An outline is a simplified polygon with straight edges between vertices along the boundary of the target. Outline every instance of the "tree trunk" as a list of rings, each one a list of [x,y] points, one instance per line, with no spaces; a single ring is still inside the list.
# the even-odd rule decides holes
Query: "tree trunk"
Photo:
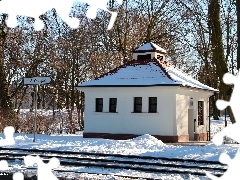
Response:
[[[212,59],[216,67],[216,71],[218,75],[219,81],[219,91],[220,89],[219,97],[223,97],[223,99],[228,100],[230,99],[231,93],[231,86],[226,85],[223,81],[223,78],[224,74],[228,72],[227,63],[224,56],[224,52],[222,35],[222,31],[220,19],[220,8],[219,1],[217,0],[212,0],[209,2],[208,13],[209,19],[209,23],[210,37],[212,45]],[[235,123],[235,119],[232,113],[232,112],[231,108],[227,108],[232,123]]]
[[[6,115],[15,114],[12,112],[11,105],[10,97],[8,94],[8,87],[6,79],[6,75],[4,65],[4,46],[7,35],[5,31],[6,31],[6,27],[7,28],[5,23],[6,17],[6,15],[3,15],[2,21],[0,25],[0,109],[3,109],[4,114]]]
[[[240,0],[236,0],[236,4],[237,20],[237,68],[239,71],[240,67]]]

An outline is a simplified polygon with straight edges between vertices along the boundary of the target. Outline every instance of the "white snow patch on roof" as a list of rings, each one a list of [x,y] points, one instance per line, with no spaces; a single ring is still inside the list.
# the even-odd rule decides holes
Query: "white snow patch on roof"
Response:
[[[197,88],[204,89],[208,90],[217,91],[217,90],[206,85],[205,85],[197,80],[188,75],[180,70],[172,66],[168,66],[170,67],[165,67],[166,70],[173,80],[182,82],[182,85],[185,86],[189,86]]]
[[[103,77],[98,80],[91,80],[78,85],[81,86],[102,85],[146,85],[165,84],[169,85],[174,84],[180,84],[182,83],[173,81],[167,77],[165,73],[161,70],[161,68],[157,66],[154,62],[149,62],[148,64],[144,65],[134,65],[128,66],[124,68],[120,68],[117,72],[113,74],[109,74]]]
[[[137,50],[153,50],[153,49],[150,43],[145,43],[147,44],[144,44],[136,49]]]
[[[146,43],[136,49],[137,51],[140,50],[153,50],[152,46],[154,46],[155,49],[163,52],[166,53],[166,50],[160,47],[154,43],[150,42],[151,43]]]
[[[154,43],[151,42],[151,43],[156,49],[157,50],[167,53],[165,52],[167,51]]]
[[[128,85],[180,85],[203,89],[206,90],[217,91],[217,90],[201,83],[185,73],[184,73],[180,70],[172,66],[167,67],[163,66],[172,79],[170,79],[160,67],[153,62],[149,62],[149,63],[142,65],[131,65],[127,66],[124,68],[120,68],[117,72],[112,74],[108,73],[109,74],[97,80],[96,79],[88,81],[78,85],[79,86],[101,86]]]

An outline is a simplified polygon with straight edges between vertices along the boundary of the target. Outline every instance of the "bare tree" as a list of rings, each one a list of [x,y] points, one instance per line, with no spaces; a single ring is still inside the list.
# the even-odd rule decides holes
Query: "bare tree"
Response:
[[[231,91],[231,86],[226,85],[223,81],[222,78],[224,74],[228,72],[227,63],[224,54],[222,31],[222,30],[220,18],[220,5],[218,0],[211,0],[209,4],[208,10],[209,20],[209,25],[211,32],[211,37],[210,35],[212,46],[212,59],[216,67],[216,70],[219,78],[219,82],[220,94],[219,92],[220,97],[224,98],[224,99],[228,100],[230,99]],[[227,107],[227,110],[230,116],[232,123],[235,123],[235,119],[232,112],[230,107]]]
[[[240,0],[236,0],[236,4],[237,20],[237,68],[239,71],[240,67]]]

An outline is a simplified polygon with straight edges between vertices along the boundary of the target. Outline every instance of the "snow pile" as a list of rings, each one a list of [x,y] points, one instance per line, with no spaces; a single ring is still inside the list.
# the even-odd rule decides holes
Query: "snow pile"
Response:
[[[14,138],[15,140],[24,141],[30,140],[30,138],[29,138],[25,135],[26,136],[21,135],[19,136],[17,136]]]
[[[160,140],[159,140],[153,136],[152,136],[148,134],[143,134],[145,135],[142,135],[132,139],[131,141],[135,142],[139,144],[146,144],[150,145],[155,144],[153,145],[158,145],[167,146]]]

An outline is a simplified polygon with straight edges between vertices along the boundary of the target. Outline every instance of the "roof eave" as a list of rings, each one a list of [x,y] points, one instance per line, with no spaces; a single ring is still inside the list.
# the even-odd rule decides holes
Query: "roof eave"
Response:
[[[182,84],[151,84],[147,85],[86,85],[80,86],[82,85],[75,86],[78,87],[144,87],[159,86],[179,86]]]
[[[147,85],[79,85],[74,87],[79,88],[86,88],[90,87],[92,88],[96,87],[94,88],[101,87],[147,87],[162,86],[176,86],[188,88],[193,89],[206,91],[211,92],[219,93],[219,90],[215,89],[214,90],[208,89],[199,88],[190,86],[186,86],[181,84],[151,84]]]
[[[195,87],[183,85],[180,85],[180,87],[184,87],[192,89],[203,90],[205,91],[216,92],[218,93],[220,91],[216,89],[210,90],[212,89],[206,89]]]
[[[152,52],[156,52],[164,54],[166,54],[166,52],[158,50],[153,50],[155,49],[151,50],[135,50],[131,52],[136,53],[141,53]]]

